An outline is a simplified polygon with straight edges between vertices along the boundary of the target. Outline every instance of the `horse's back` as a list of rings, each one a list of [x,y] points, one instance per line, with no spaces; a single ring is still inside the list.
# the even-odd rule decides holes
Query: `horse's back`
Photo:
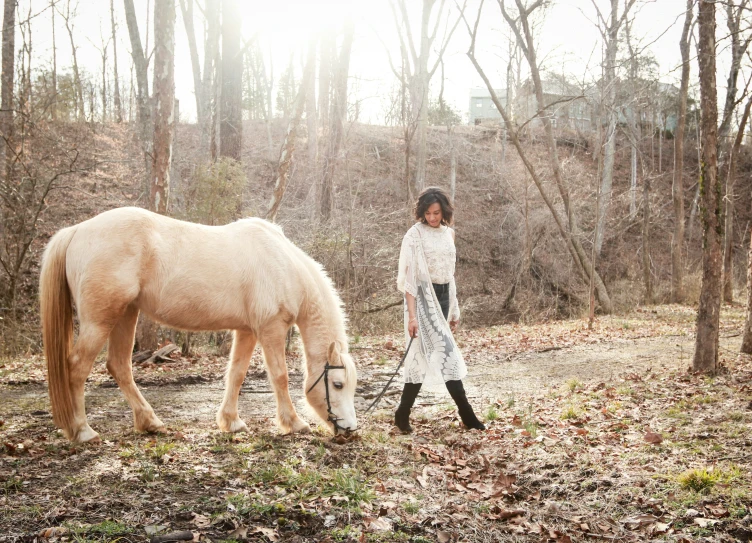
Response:
[[[155,319],[175,327],[191,329],[256,329],[260,324],[281,312],[295,316],[311,280],[310,258],[287,239],[278,227],[260,219],[243,219],[224,226],[208,226],[180,221],[138,208],[118,208],[103,213],[78,225],[68,251],[69,282],[76,298],[96,299],[98,304],[123,306],[133,303]]]

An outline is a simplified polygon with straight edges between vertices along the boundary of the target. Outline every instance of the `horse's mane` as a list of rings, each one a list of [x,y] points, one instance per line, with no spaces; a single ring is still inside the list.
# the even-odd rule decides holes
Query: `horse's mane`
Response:
[[[313,281],[305,284],[305,291],[304,302],[309,312],[320,315],[329,326],[324,332],[328,334],[334,331],[336,335],[335,341],[338,341],[341,352],[347,352],[348,345],[347,334],[347,321],[342,300],[331,278],[321,264],[310,256],[289,239],[279,225],[256,218],[247,218],[239,221],[248,221],[265,228],[282,238],[291,250],[291,252],[304,267]]]

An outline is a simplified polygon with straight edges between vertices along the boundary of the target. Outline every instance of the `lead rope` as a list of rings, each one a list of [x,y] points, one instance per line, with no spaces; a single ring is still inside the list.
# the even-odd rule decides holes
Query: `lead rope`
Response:
[[[411,337],[406,350],[394,373],[392,375],[386,385],[381,392],[367,409],[366,408],[365,414],[367,414],[378,402],[382,397],[388,388],[391,384],[395,376],[399,373],[400,369],[406,358],[413,341],[415,337]]]

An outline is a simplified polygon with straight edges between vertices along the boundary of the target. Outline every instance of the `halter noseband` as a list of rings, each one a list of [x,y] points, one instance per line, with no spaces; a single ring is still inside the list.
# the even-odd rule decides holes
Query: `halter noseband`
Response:
[[[351,431],[350,428],[344,428],[338,424],[338,421],[342,419],[335,416],[331,408],[328,379],[328,373],[330,369],[345,369],[345,365],[334,366],[334,365],[325,364],[323,372],[308,390],[306,394],[310,393],[311,391],[323,377],[325,386],[325,395],[327,406],[327,412],[328,414],[327,421],[332,423],[335,429],[335,434],[338,429],[348,435]]]

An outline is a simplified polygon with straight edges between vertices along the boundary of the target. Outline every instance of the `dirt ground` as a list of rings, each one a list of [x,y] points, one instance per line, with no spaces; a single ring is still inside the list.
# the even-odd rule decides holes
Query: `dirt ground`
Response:
[[[676,479],[678,470],[700,464],[718,470],[718,447],[737,462],[723,473],[735,473],[750,463],[748,431],[752,426],[750,387],[731,385],[749,375],[736,358],[740,342],[741,308],[727,308],[722,323],[721,358],[730,369],[726,378],[708,384],[702,377],[687,377],[693,349],[693,312],[687,308],[672,306],[599,320],[592,331],[580,321],[462,331],[457,335],[470,371],[465,384],[473,405],[488,420],[488,433],[461,431],[447,394],[439,390],[422,391],[414,416],[416,433],[397,437],[389,421],[401,387],[397,378],[374,414],[360,417],[358,437],[351,443],[338,442],[318,431],[310,436],[279,437],[273,425],[275,403],[257,352],[240,396],[240,412],[251,432],[229,437],[215,430],[214,415],[223,394],[222,357],[196,358],[134,368],[137,384],[172,433],[158,437],[133,434],[131,411],[99,363],[87,386],[86,401],[91,426],[101,434],[103,445],[69,445],[53,427],[47,400],[43,364],[38,358],[0,363],[0,478],[5,493],[0,497],[0,541],[70,540],[83,541],[147,541],[172,530],[188,529],[195,540],[322,541],[575,541],[590,537],[611,540],[749,540],[749,470],[718,485],[711,501],[703,489],[686,497]],[[355,408],[362,414],[391,374],[401,355],[398,337],[372,337],[355,340],[350,348],[360,371]],[[606,489],[597,501],[577,503],[583,480],[609,479],[624,468],[644,474],[645,462],[661,444],[645,444],[629,425],[642,435],[657,432],[675,444],[663,454],[674,462],[664,472],[667,490],[648,477],[641,486],[629,484],[629,499],[610,495]],[[681,411],[720,407],[715,414],[737,424],[710,449],[697,435],[696,418],[683,421]],[[299,349],[296,345],[289,357],[291,395],[303,408]],[[581,474],[575,491],[567,479],[538,485],[539,469],[561,471],[560,478]],[[583,459],[610,445],[619,432],[622,442],[611,454],[614,465]],[[684,386],[697,388],[685,397],[661,398]],[[548,516],[538,510],[552,507],[571,512]],[[690,449],[697,457],[691,462],[675,462]],[[717,494],[724,485],[743,489],[728,495]],[[697,513],[702,522],[685,522],[686,511]],[[695,395],[708,396],[707,403],[690,403]],[[314,471],[325,480],[305,484]],[[720,387],[716,398],[702,387]],[[721,507],[725,514],[712,516],[712,506]],[[480,465],[463,479],[474,460]],[[344,487],[331,483],[345,477]],[[643,506],[655,500],[647,513]]]

